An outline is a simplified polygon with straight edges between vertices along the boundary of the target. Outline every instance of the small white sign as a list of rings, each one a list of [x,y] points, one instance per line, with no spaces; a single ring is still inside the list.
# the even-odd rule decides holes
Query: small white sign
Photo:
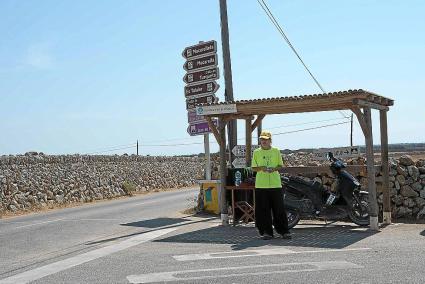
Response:
[[[196,109],[197,114],[200,115],[208,115],[217,114],[236,113],[237,111],[236,104],[221,104],[219,105],[201,106],[197,106]]]
[[[333,153],[334,158],[347,158],[356,157],[360,155],[360,148],[357,146],[352,146],[354,147],[349,147],[329,148],[328,149],[324,148],[318,149],[313,151],[314,158],[318,160],[328,160],[327,156],[329,152]]]
[[[234,168],[245,168],[246,166],[246,159],[244,158],[237,158],[233,160],[232,164]]]
[[[236,145],[232,150],[232,152],[235,156],[240,157],[245,157],[246,153],[246,146],[244,145]],[[260,146],[258,145],[251,145],[251,155],[255,149],[260,148]]]

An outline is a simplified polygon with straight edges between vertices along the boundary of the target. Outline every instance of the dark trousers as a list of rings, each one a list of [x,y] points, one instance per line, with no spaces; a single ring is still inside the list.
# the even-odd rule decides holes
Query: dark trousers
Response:
[[[283,190],[280,188],[265,189],[263,188],[255,188],[255,223],[260,235],[267,234],[273,236],[273,225],[277,233],[283,234],[288,232],[288,222],[287,215],[286,211],[284,207],[283,196]]]

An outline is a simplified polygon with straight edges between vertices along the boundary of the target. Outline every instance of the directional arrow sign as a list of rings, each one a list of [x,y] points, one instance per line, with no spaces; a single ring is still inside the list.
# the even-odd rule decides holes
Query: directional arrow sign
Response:
[[[182,56],[187,59],[190,59],[199,56],[205,55],[211,53],[216,53],[217,51],[217,44],[215,40],[214,40],[202,43],[193,46],[187,47],[183,50]]]
[[[187,132],[192,136],[194,136],[208,133],[212,132],[210,128],[209,127],[207,122],[203,122],[195,124],[190,124],[187,129]],[[217,127],[218,123],[216,119],[211,121],[213,122]]]
[[[211,81],[213,82],[209,82],[195,85],[189,86],[185,86],[184,89],[184,93],[186,97],[191,96],[202,94],[210,93],[214,93],[218,90],[219,86],[215,81]]]
[[[205,118],[203,117],[205,116],[200,116],[196,114],[196,111],[188,111],[188,123],[190,124],[194,124],[198,122],[206,122]]]
[[[187,71],[195,70],[203,68],[217,66],[218,63],[217,56],[216,54],[211,54],[213,55],[210,55],[199,58],[186,61],[186,62],[183,66],[183,68]]]
[[[246,153],[246,146],[244,145],[235,145],[233,149],[232,148],[232,152],[235,156],[240,157],[245,157]],[[251,145],[251,153],[256,149],[261,147],[258,145]]]
[[[199,83],[199,82],[215,80],[219,79],[219,69],[217,68],[210,68],[208,69],[191,73],[188,73],[184,76],[183,81],[188,84]]]
[[[360,155],[360,149],[357,145],[352,147],[328,148],[320,149],[313,151],[313,153],[314,157],[318,160],[326,160],[327,158],[327,153],[332,152],[334,157],[337,158],[346,158],[355,157]]]
[[[246,166],[246,159],[244,158],[235,158],[232,163],[233,167],[236,168],[245,168]]]
[[[209,95],[199,97],[186,100],[186,108],[187,110],[192,109],[195,111],[195,108],[197,104],[208,103],[213,103],[217,101],[217,97],[213,94],[209,94]]]

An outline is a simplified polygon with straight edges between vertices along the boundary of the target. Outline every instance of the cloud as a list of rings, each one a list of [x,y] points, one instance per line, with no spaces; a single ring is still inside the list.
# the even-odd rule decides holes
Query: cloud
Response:
[[[36,43],[38,44],[33,44],[29,46],[26,53],[24,62],[25,64],[38,69],[50,69],[54,67],[54,58],[51,52],[51,45],[48,43]]]

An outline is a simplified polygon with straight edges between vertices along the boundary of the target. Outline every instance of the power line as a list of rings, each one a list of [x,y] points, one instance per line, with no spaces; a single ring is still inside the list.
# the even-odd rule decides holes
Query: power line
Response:
[[[103,153],[116,151],[121,150],[133,148],[137,147],[136,146],[136,144],[131,145],[133,146],[125,147],[118,148],[102,151],[95,152],[84,154],[86,155],[90,155]]]
[[[313,130],[321,128],[329,127],[334,126],[350,123],[350,121],[348,121],[339,123],[325,125],[309,128],[308,128],[297,130],[292,131],[284,132],[273,134],[274,136],[286,134],[295,133],[304,131]]]
[[[281,35],[302,64],[310,76],[323,93],[327,93],[324,89],[313,74],[312,73],[303,60],[290,41],[272,13],[267,5],[264,0],[257,0],[261,7],[264,11],[272,23],[276,28]],[[348,117],[349,116],[342,111],[340,109],[339,111],[344,117]]]
[[[322,120],[317,121],[313,121],[302,123],[292,124],[286,125],[282,125],[274,127],[269,127],[266,129],[276,129],[286,127],[290,127],[304,125],[318,123],[323,122],[334,121],[338,120],[349,119],[344,117],[345,118],[338,118]]]

